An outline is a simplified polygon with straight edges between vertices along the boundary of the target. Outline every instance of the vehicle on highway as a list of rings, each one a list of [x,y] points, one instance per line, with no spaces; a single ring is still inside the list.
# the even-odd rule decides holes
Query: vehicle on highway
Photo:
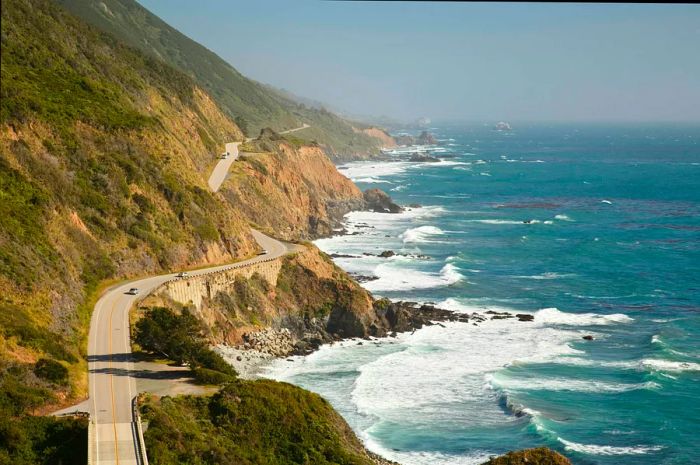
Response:
[[[137,288],[130,288],[126,293],[126,294],[133,295],[137,295],[139,293],[139,289]]]
[[[176,274],[177,279],[178,278],[184,278],[189,276],[189,273],[187,272],[180,272]]]
[[[265,249],[264,249],[257,254],[259,255],[264,255],[268,254],[268,251]]]
[[[229,155],[229,152],[226,152],[222,154],[221,157],[223,159],[227,159]]]

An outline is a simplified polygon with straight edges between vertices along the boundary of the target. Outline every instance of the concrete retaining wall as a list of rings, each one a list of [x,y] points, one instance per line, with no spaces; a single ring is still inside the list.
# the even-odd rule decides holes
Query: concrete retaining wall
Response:
[[[154,295],[164,295],[177,302],[184,304],[192,303],[200,311],[203,298],[212,299],[218,292],[230,290],[237,276],[248,278],[255,273],[259,274],[274,287],[277,283],[278,275],[282,265],[281,258],[275,258],[247,265],[234,265],[226,269],[184,278],[177,278],[167,281],[153,291]]]

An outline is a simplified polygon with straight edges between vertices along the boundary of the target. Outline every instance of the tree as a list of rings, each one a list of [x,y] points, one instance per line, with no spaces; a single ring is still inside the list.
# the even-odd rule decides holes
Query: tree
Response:
[[[154,307],[147,310],[143,318],[136,323],[134,339],[144,350],[159,354],[179,364],[187,363],[196,375],[208,371],[218,372],[219,376],[207,375],[207,379],[214,379],[231,380],[236,376],[236,372],[221,356],[210,349],[202,335],[202,326],[197,318],[186,309],[179,315],[167,308],[161,307]]]

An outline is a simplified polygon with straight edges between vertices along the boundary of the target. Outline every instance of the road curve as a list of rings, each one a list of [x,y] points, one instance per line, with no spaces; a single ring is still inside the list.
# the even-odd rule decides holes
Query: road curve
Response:
[[[240,145],[240,142],[226,143],[226,151],[229,155],[225,158],[219,160],[211,174],[208,183],[209,187],[213,192],[217,192],[225,179],[232,164],[238,158],[239,154],[238,146]]]
[[[303,125],[299,127],[283,131],[282,131],[278,134],[287,134],[301,130],[302,130],[307,128],[311,126],[303,122]]]
[[[219,160],[213,170],[208,181],[209,188],[214,192],[218,191],[223,183],[233,162],[239,157],[239,148],[240,142],[225,143],[225,150],[228,156]],[[311,126],[305,123],[302,126],[281,132],[278,134],[287,134],[308,128]],[[246,141],[252,140],[252,138],[247,138]]]
[[[136,380],[131,353],[129,321],[129,310],[141,299],[163,283],[176,277],[174,272],[120,283],[107,290],[96,303],[91,318],[88,342],[88,361],[89,399],[79,405],[56,413],[57,414],[86,409],[90,414],[88,453],[88,465],[143,465],[148,463],[141,439],[140,426],[135,416],[134,401],[137,394]],[[245,265],[279,257],[296,249],[293,245],[280,242],[255,230],[251,230],[252,235],[264,251],[261,255],[235,263],[235,265]],[[231,155],[217,164],[208,181],[210,189],[215,192],[220,188],[231,165],[238,156],[238,142],[226,143],[226,151]],[[233,265],[229,264],[189,272],[191,276],[224,270]],[[128,292],[133,288],[139,289],[136,295]]]
[[[111,288],[98,300],[92,315],[88,346],[89,384],[89,408],[91,415],[91,442],[89,452],[92,464],[115,464],[128,465],[145,463],[139,457],[140,451],[132,403],[137,393],[130,349],[129,310],[141,298],[167,280],[174,278],[176,274],[170,273],[122,283]],[[267,253],[235,264],[250,264],[281,256],[293,250],[293,246],[285,244],[252,229],[252,234],[260,245]],[[192,276],[226,269],[232,265],[228,264],[189,272]],[[138,288],[138,295],[127,294],[130,288]]]

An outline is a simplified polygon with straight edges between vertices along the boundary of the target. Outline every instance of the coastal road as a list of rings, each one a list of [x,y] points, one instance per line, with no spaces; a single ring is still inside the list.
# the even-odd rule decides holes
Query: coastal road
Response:
[[[225,179],[232,164],[239,156],[239,152],[238,147],[241,142],[233,142],[225,144],[225,149],[229,156],[224,159],[220,159],[213,171],[208,181],[209,188],[214,192],[217,192]]]
[[[129,311],[141,299],[166,281],[175,278],[175,272],[121,283],[111,287],[97,301],[91,317],[88,345],[88,363],[89,399],[77,406],[54,413],[59,415],[77,410],[90,412],[88,455],[90,465],[140,465],[147,464],[145,449],[141,441],[140,424],[135,415],[134,401],[137,394],[136,378],[140,373],[135,369],[131,353],[129,319]],[[282,243],[256,230],[250,230],[253,236],[265,253],[234,264],[247,265],[278,257],[296,250],[295,245]],[[225,160],[220,160],[208,182],[212,191],[216,192],[225,178],[231,164],[238,156],[238,142],[226,143],[226,149],[231,155]],[[224,270],[233,265],[227,264],[189,272],[191,276]],[[129,289],[138,289],[135,294]]]
[[[278,134],[287,134],[301,130],[302,130],[307,128],[311,126],[303,122],[303,124],[301,127],[293,128],[295,129],[291,129],[284,131],[282,131]]]
[[[175,274],[166,274],[118,284],[111,288],[98,300],[92,315],[88,346],[89,384],[90,397],[88,402],[91,415],[91,431],[89,449],[92,464],[119,464],[124,465],[143,464],[136,422],[133,413],[133,402],[137,392],[135,374],[130,349],[129,310],[143,297],[164,282],[175,277]],[[272,258],[276,258],[294,250],[294,246],[285,244],[252,229],[253,237],[267,253],[235,264],[251,264]],[[232,265],[228,264],[190,272],[192,276],[226,269]],[[136,296],[127,293],[132,287],[140,290]]]
[[[223,183],[233,162],[239,157],[239,146],[242,142],[231,142],[225,144],[225,151],[230,155],[224,159],[220,159],[214,168],[208,182],[209,187],[213,192],[217,192]],[[302,126],[281,132],[278,134],[287,134],[308,128],[311,126],[305,123]],[[250,141],[253,138],[247,138],[246,141]]]

